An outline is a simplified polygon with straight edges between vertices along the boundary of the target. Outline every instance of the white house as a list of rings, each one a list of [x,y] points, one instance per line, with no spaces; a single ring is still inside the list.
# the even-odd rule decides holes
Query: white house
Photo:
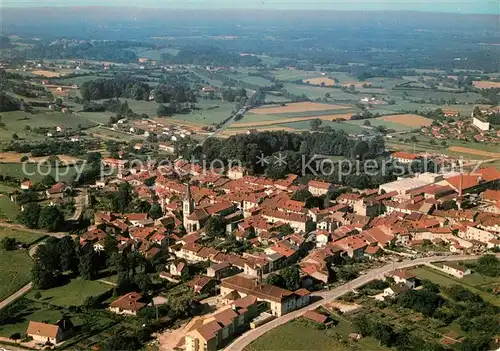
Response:
[[[443,271],[458,278],[462,278],[466,275],[470,275],[472,273],[470,269],[464,266],[454,262],[446,262],[448,263],[443,263],[442,267]]]

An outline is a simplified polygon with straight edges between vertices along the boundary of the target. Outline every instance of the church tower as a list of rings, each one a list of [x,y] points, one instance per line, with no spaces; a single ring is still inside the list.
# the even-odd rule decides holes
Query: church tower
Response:
[[[188,227],[188,222],[187,217],[193,212],[195,208],[195,204],[191,193],[189,183],[186,186],[186,192],[183,201],[183,224],[185,229],[189,232],[190,230]]]

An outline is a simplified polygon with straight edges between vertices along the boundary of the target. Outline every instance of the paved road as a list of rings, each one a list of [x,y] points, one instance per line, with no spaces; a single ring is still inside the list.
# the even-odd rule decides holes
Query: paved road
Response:
[[[31,282],[26,285],[7,298],[0,302],[0,310],[24,295],[25,294],[30,291],[32,287],[32,283]]]
[[[88,200],[88,190],[85,188],[81,189],[77,189],[79,192],[77,196],[75,198],[75,211],[72,217],[67,220],[69,221],[75,221],[79,220],[82,213],[83,209],[87,204]]]
[[[241,351],[252,342],[270,330],[288,322],[304,314],[306,311],[314,309],[325,303],[340,297],[348,292],[360,287],[365,284],[395,269],[406,268],[438,261],[456,261],[476,259],[481,256],[471,256],[465,255],[463,256],[451,256],[447,257],[441,256],[436,256],[398,262],[392,263],[379,268],[372,269],[356,279],[332,290],[314,293],[311,295],[322,297],[323,299],[299,310],[297,310],[278,318],[258,328],[248,331],[225,348],[228,351]],[[500,257],[499,253],[496,257]]]
[[[13,302],[31,290],[33,284],[30,282],[4,300],[0,301],[0,310],[4,308],[9,304]],[[25,232],[30,232],[52,236],[60,238],[67,235],[67,233],[50,233],[43,231],[30,229],[23,226],[17,224],[5,223],[1,223],[0,227],[5,227],[13,229],[17,229],[21,230]],[[45,242],[41,241],[36,244],[30,247],[28,252],[30,257],[33,257],[34,253],[35,253],[37,248]]]

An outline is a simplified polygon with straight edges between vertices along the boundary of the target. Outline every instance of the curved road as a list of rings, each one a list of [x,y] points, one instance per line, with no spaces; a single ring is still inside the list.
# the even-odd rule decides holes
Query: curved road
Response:
[[[0,302],[0,310],[1,310],[11,303],[18,299],[31,290],[32,286],[32,281],[27,284],[14,293],[5,299]],[[13,229],[20,229],[26,232],[30,232],[52,236],[60,238],[68,234],[65,233],[49,233],[44,231],[38,230],[33,230],[22,226],[17,224],[1,223],[0,227],[5,227]],[[28,252],[29,256],[33,258],[37,248],[44,243],[45,239],[41,241],[30,247]]]
[[[322,297],[322,299],[299,310],[294,311],[265,324],[255,329],[247,331],[224,349],[228,351],[241,351],[252,342],[270,330],[288,322],[302,315],[308,310],[312,310],[353,290],[395,269],[407,268],[419,265],[424,265],[432,262],[443,261],[457,261],[478,259],[481,256],[462,255],[460,256],[435,256],[397,262],[391,263],[382,267],[370,270],[361,276],[337,288],[327,291],[313,293],[312,296],[317,296]],[[499,253],[496,257],[500,257]]]

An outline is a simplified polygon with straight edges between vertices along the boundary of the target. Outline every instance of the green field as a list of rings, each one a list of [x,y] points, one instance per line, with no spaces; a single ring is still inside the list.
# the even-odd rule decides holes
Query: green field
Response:
[[[219,100],[200,100],[196,105],[199,110],[194,110],[187,114],[176,114],[172,116],[172,118],[189,122],[199,123],[201,125],[209,125],[218,123],[228,118],[235,109],[234,103],[218,101]]]
[[[342,130],[348,134],[360,134],[364,132],[363,128],[356,125],[350,124],[345,122],[341,122],[322,121],[321,126],[329,126],[335,130]],[[280,126],[297,129],[302,130],[310,130],[310,121],[302,121],[298,122],[288,123],[279,124]]]
[[[496,296],[480,289],[479,287],[484,284],[489,284],[493,282],[500,283],[500,278],[490,278],[481,276],[477,273],[473,273],[472,275],[459,279],[428,267],[420,267],[411,271],[420,279],[424,279],[446,287],[454,285],[461,285],[470,290],[474,293],[480,296],[485,300],[495,305],[500,306],[500,299]]]
[[[69,85],[76,84],[80,87],[83,83],[101,78],[106,78],[107,76],[108,75],[100,74],[92,74],[90,75],[82,76],[70,78],[57,78],[53,79],[54,83],[58,85]]]
[[[300,96],[304,95],[310,99],[314,100],[318,98],[324,98],[326,93],[329,93],[331,96],[330,100],[337,101],[357,101],[363,97],[358,94],[350,94],[343,91],[339,88],[321,87],[310,85],[289,83],[285,83],[284,87],[289,93]]]
[[[272,95],[270,94],[266,94],[265,97],[265,101],[266,103],[275,102],[286,102],[290,101],[290,99],[283,96]]]
[[[20,211],[19,206],[12,202],[9,197],[4,195],[0,195],[0,220],[3,219],[9,220],[11,222],[16,222],[19,211]]]
[[[31,273],[30,273],[33,261],[29,256],[27,250],[23,249],[24,250],[4,251],[0,251],[0,272],[2,272],[2,282],[0,285],[0,300],[3,300],[27,284],[28,284],[31,278]]]
[[[25,231],[22,231],[14,229],[2,227],[0,227],[0,240],[3,238],[8,237],[17,239],[15,240],[24,244],[30,245],[38,241],[45,236],[45,235],[37,233]]]
[[[370,337],[362,339],[356,343],[348,340],[348,334],[354,331],[350,324],[342,320],[337,325],[326,330],[318,330],[311,326],[307,326],[296,320],[294,320],[269,331],[245,348],[246,351],[303,350],[337,350],[342,351],[363,349],[372,351],[389,349],[379,346],[377,341]],[[340,334],[346,342],[341,342],[336,339],[336,333]]]
[[[11,186],[0,183],[0,193],[7,194],[9,194],[17,190],[17,189]]]
[[[146,139],[142,136],[129,134],[124,132],[112,130],[106,127],[95,127],[88,130],[89,135],[92,137],[97,137],[105,139],[109,139],[119,141],[124,141],[129,142],[132,140]]]
[[[36,127],[47,127],[54,128],[59,125],[68,128],[75,128],[80,125],[83,128],[88,128],[94,126],[95,124],[85,118],[71,114],[66,114],[59,112],[54,112],[46,110],[46,111],[35,114],[28,114],[22,111],[2,112],[2,119],[6,126],[2,131],[2,140],[9,140],[14,133],[21,138],[37,138],[35,139],[45,138],[44,136],[27,133],[24,128],[29,125],[32,129]]]
[[[76,278],[71,280],[68,284],[58,287],[46,290],[33,290],[26,295],[26,299],[37,300],[34,296],[38,291],[43,295],[39,300],[49,304],[65,307],[82,305],[87,297],[100,295],[113,287],[109,285],[98,281],[84,280],[80,278]]]
[[[363,120],[352,120],[344,122],[345,123],[360,126],[364,126],[365,121],[369,121],[370,125],[374,127],[379,126],[384,126],[388,129],[392,129],[396,131],[410,131],[416,128],[414,127],[413,127],[401,124],[390,122],[384,121],[379,119],[371,118],[373,119]]]
[[[27,178],[33,181],[41,181],[47,173],[53,176],[56,181],[67,181],[71,180],[76,171],[74,166],[66,166],[57,168],[53,167],[49,170],[47,166],[30,163],[28,164],[14,163],[0,163],[0,174],[10,176],[18,179],[22,179]]]
[[[314,71],[292,70],[278,70],[274,71],[271,71],[271,74],[276,78],[280,80],[287,81],[292,81],[301,80],[309,78],[314,78],[320,76],[320,72]]]

